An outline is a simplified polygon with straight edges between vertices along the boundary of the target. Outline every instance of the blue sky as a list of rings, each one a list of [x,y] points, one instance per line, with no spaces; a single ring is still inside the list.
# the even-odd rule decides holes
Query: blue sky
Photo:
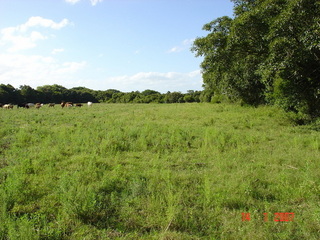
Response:
[[[202,79],[200,69],[201,58],[196,58],[190,49],[195,38],[204,36],[208,33],[201,29],[204,24],[224,15],[232,16],[232,3],[228,0],[0,0],[0,83],[9,84],[17,88],[21,85],[28,85],[34,88],[40,86],[58,84],[68,88],[81,86],[96,90],[117,89],[124,92],[139,91],[150,89],[164,93],[170,91],[202,90]]]

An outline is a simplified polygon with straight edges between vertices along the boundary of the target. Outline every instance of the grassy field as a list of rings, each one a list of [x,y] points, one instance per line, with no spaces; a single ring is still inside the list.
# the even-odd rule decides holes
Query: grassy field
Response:
[[[223,104],[96,104],[90,107],[63,109],[57,106],[53,108],[0,110],[0,239],[161,239],[166,240],[213,239],[320,239],[320,130],[315,126],[293,126],[282,111],[272,107],[254,108]],[[277,221],[277,213],[294,213],[294,221]],[[246,216],[241,213],[250,213],[250,221]]]

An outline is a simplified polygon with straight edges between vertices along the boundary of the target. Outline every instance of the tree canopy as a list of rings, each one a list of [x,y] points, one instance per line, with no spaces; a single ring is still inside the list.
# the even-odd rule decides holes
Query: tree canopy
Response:
[[[263,103],[276,104],[287,110],[306,114],[312,117],[320,117],[320,2],[316,0],[232,0],[234,4],[234,17],[220,17],[204,25],[203,29],[209,32],[207,36],[196,39],[192,48],[196,56],[204,56],[201,66],[203,75],[205,100],[210,101],[214,96],[223,95],[230,99],[239,99],[248,104],[257,105]]]
[[[174,103],[195,102],[199,102],[201,91],[196,91],[190,90],[186,93],[176,92],[169,92],[162,94],[154,90],[147,89],[147,90],[141,92],[137,91],[128,92],[124,92],[114,89],[109,89],[104,91],[100,90],[94,90],[83,87],[76,87],[69,89],[57,84],[40,86],[35,89],[27,85],[21,85],[18,90],[9,84],[0,84],[0,103],[11,103],[13,104],[35,102],[44,103],[59,103],[63,101],[70,101],[76,103],[84,103],[89,101],[94,102],[121,103]]]

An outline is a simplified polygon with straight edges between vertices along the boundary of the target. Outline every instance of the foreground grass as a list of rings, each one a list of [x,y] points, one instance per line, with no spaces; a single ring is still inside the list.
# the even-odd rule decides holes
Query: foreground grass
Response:
[[[189,104],[155,105],[96,104],[91,108],[60,109],[56,108],[1,110],[0,149],[0,239],[218,239],[319,239],[320,235],[320,186],[319,158],[320,154],[320,133],[315,128],[292,126],[282,111],[271,107],[247,108],[231,105]],[[294,222],[274,222],[274,212],[294,212]],[[250,213],[251,221],[242,221],[242,213]],[[268,213],[268,221],[264,220],[264,213]]]

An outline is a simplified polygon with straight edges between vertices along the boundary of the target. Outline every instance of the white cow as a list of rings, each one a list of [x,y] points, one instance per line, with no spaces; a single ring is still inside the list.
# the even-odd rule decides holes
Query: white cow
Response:
[[[30,107],[28,108],[33,107],[36,105],[33,103],[27,103],[27,105]]]
[[[11,104],[6,104],[2,106],[4,107],[2,108],[9,109],[13,109],[13,105]]]
[[[91,107],[93,103],[91,102],[87,102],[88,107]]]

